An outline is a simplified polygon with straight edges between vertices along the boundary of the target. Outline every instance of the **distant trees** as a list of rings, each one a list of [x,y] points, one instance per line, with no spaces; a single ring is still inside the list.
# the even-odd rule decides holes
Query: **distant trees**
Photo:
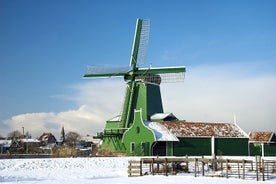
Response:
[[[75,147],[80,138],[80,135],[78,133],[74,132],[70,131],[72,132],[68,132],[65,136],[65,143],[70,147]]]
[[[17,130],[16,130],[14,131],[13,131],[9,133],[8,134],[8,139],[13,139],[11,140],[18,139],[20,136],[21,134],[22,133]]]

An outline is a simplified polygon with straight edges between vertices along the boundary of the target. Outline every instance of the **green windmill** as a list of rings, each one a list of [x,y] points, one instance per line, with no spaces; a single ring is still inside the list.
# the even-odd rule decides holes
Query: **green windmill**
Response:
[[[155,68],[151,67],[147,68],[139,68],[138,65],[144,63],[146,54],[149,36],[150,20],[137,19],[136,28],[130,62],[130,67],[120,67],[116,68],[108,67],[98,67],[88,66],[84,77],[87,78],[117,77],[119,76],[123,77],[127,85],[123,107],[120,115],[107,121],[104,131],[97,134],[97,138],[103,139],[103,147],[119,152],[125,152],[126,148],[122,141],[122,138],[126,130],[130,128],[133,123],[136,109],[141,109],[141,116],[143,121],[150,121],[152,115],[159,113],[163,113],[163,108],[160,87],[161,82],[176,82],[184,80],[185,67],[182,66],[178,67],[159,67]]]

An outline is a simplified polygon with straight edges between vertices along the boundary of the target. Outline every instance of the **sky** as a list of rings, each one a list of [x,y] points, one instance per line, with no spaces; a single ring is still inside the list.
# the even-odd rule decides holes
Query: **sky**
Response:
[[[171,83],[161,84],[161,92],[163,101],[164,111],[173,113],[181,120],[200,122],[220,122],[233,123],[235,116],[237,124],[246,132],[255,131],[276,131],[276,2],[272,0],[223,0],[173,0],[150,0],[131,1],[121,0],[112,1],[108,0],[57,1],[15,0],[0,0],[0,120],[0,135],[4,137],[10,132],[15,130],[22,131],[22,127],[34,137],[40,136],[44,132],[51,132],[58,138],[63,125],[66,132],[74,131],[82,135],[95,135],[97,131],[102,131],[105,125],[105,121],[119,114],[122,107],[126,84],[122,78],[102,79],[82,79],[87,65],[102,66],[128,66],[131,52],[136,22],[136,18],[151,19],[150,35],[146,61],[143,67],[186,66],[185,82],[179,83]]]

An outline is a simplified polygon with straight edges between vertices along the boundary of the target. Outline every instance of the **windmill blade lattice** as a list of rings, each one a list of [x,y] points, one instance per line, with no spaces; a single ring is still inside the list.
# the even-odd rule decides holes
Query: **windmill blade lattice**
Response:
[[[141,33],[140,36],[140,40],[138,53],[137,64],[138,66],[142,64],[145,64],[147,51],[148,49],[149,36],[150,28],[150,20],[143,20]]]
[[[101,67],[91,66],[87,66],[86,71],[84,77],[110,77],[123,76],[127,74],[130,70],[130,67],[108,67],[110,66]]]
[[[132,52],[130,60],[130,66],[134,69],[136,66],[137,65],[145,63],[145,60],[147,51],[149,36],[150,24],[150,20],[144,19],[137,19],[135,35],[134,34],[134,39],[132,48]]]

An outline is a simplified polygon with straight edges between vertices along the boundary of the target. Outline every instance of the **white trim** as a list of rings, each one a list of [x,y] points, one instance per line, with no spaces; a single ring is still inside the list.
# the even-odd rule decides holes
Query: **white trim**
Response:
[[[211,154],[214,158],[215,154],[215,138],[213,135],[211,138]]]
[[[130,153],[134,153],[135,151],[135,142],[130,142]]]

